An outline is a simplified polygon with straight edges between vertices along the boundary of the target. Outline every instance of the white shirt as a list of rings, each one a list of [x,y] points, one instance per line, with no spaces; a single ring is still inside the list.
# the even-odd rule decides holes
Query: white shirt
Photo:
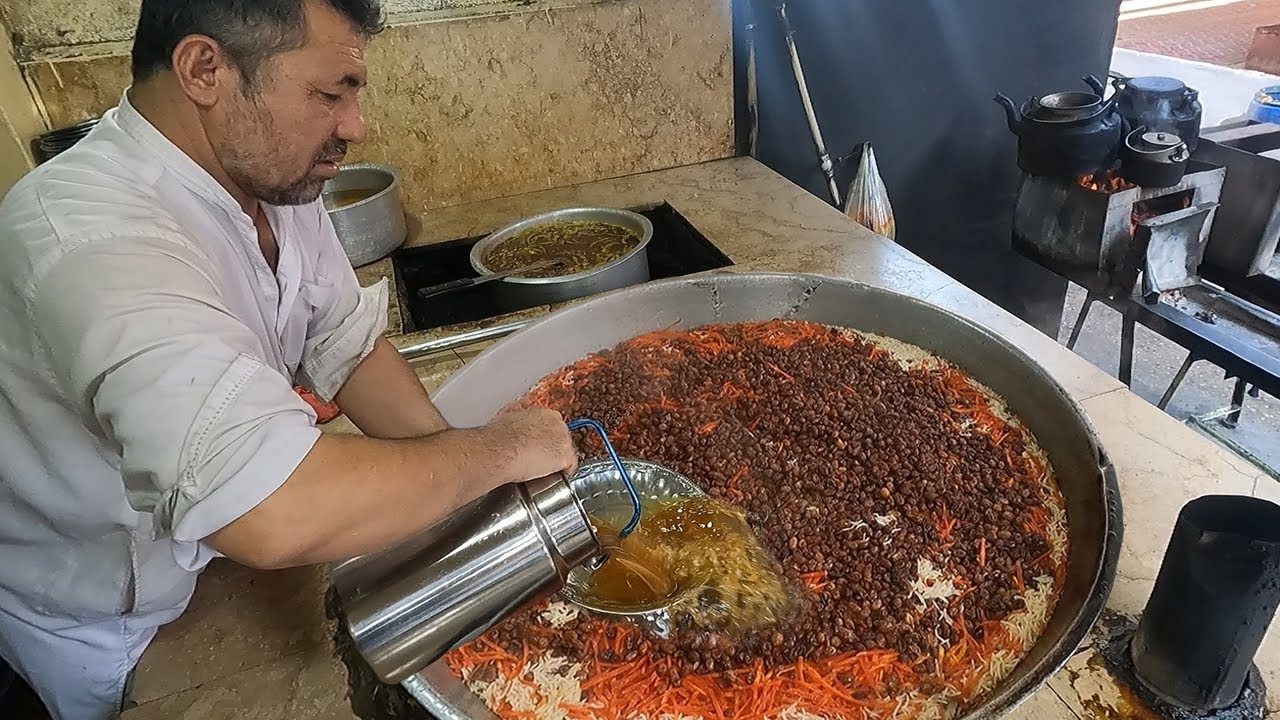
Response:
[[[131,107],[126,97],[84,141],[23,179],[0,204],[0,650],[45,696],[75,694],[72,684],[38,676],[61,664],[75,680],[79,645],[98,645],[81,660],[101,663],[95,652],[107,651],[126,668],[108,673],[121,681],[156,629],[182,612],[200,571],[217,553],[200,542],[264,500],[285,481],[319,437],[313,410],[292,390],[295,381],[329,401],[386,328],[386,281],[362,291],[320,201],[299,207],[265,207],[280,250],[274,274],[263,258],[253,223],[224,189]],[[60,715],[88,717],[87,705],[69,698]],[[127,619],[125,632],[85,632],[85,628],[112,627]]]

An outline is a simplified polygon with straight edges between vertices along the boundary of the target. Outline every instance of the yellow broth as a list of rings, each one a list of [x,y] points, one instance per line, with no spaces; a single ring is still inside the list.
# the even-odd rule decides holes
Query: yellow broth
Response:
[[[481,260],[491,272],[500,273],[543,262],[564,261],[564,265],[526,273],[519,276],[534,278],[555,277],[579,273],[610,263],[625,255],[640,244],[641,237],[627,227],[599,221],[569,221],[538,225],[522,231],[488,251]]]
[[[740,510],[709,498],[682,498],[646,506],[636,530],[619,541],[616,530],[592,519],[610,558],[590,576],[582,595],[598,607],[627,612],[651,608],[669,600],[674,613],[686,615],[699,628],[720,631],[750,630],[774,624],[786,614],[793,598],[776,570],[776,564],[763,548]]]

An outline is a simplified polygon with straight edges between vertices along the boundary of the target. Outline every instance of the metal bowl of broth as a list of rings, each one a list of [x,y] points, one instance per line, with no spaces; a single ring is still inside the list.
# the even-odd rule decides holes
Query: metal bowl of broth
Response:
[[[373,164],[355,164],[342,167],[337,177],[325,183],[321,197],[341,243],[354,268],[380,260],[404,243],[407,236],[407,224],[399,192],[399,179],[397,173],[389,167]]]
[[[473,246],[470,255],[471,265],[478,274],[488,275],[546,259],[568,259],[566,266],[550,277],[514,276],[496,282],[495,299],[502,308],[518,309],[536,305],[557,303],[645,282],[651,279],[646,248],[653,235],[653,224],[643,215],[623,209],[583,207],[563,209],[527,218],[494,232]]]

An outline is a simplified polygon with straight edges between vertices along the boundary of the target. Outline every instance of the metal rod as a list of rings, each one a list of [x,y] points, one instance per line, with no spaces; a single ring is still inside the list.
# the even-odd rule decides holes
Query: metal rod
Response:
[[[410,360],[479,343],[509,335],[532,323],[536,318],[524,320],[444,337],[401,348],[399,352],[406,360]]]
[[[1198,360],[1195,353],[1189,352],[1167,389],[1158,403],[1157,407],[1162,410],[1165,410],[1188,373],[1193,364]]]
[[[1243,378],[1238,378],[1233,389],[1231,404],[1232,411],[1219,421],[1225,428],[1236,430],[1240,420],[1244,402],[1247,385],[1247,381]]]
[[[1074,350],[1091,308],[1097,297],[1090,291],[1086,297],[1074,325],[1066,346],[1069,349]]]
[[[834,164],[825,144],[810,96],[794,37],[794,32],[786,12],[786,1],[782,0],[776,4],[790,58],[793,71],[810,131],[819,157],[820,165],[826,177],[829,191],[836,207],[842,207],[841,195],[835,179]]]
[[[1122,318],[1122,329],[1119,365],[1119,380],[1127,386],[1131,388],[1136,326],[1136,321],[1129,313],[1125,313]]]

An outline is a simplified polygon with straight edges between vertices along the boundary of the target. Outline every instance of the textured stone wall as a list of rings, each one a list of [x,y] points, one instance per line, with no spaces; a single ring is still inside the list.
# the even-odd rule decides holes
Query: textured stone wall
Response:
[[[29,141],[47,128],[26,85],[21,70],[15,61],[9,33],[4,25],[0,22],[0,198],[4,195],[16,181],[32,167],[32,160]]]
[[[24,57],[31,57],[53,48],[125,41],[131,39],[141,0],[0,0],[0,13],[8,24]],[[416,14],[430,15],[435,14],[445,17],[468,14],[527,10],[530,3],[526,0],[383,0],[382,6],[392,21]],[[599,0],[552,0],[551,5],[579,4]],[[539,0],[534,5],[548,4]]]
[[[729,0],[603,0],[564,0],[532,10],[480,0],[394,0],[391,27],[371,42],[368,55],[372,81],[363,99],[370,140],[355,150],[352,159],[388,163],[403,172],[410,208],[421,210],[727,157],[733,153],[733,92]],[[117,102],[128,81],[127,41],[137,0],[86,0],[70,6],[62,0],[0,0],[26,45],[18,50],[25,74],[51,126],[60,128],[100,114]],[[444,21],[430,13],[456,14]]]

